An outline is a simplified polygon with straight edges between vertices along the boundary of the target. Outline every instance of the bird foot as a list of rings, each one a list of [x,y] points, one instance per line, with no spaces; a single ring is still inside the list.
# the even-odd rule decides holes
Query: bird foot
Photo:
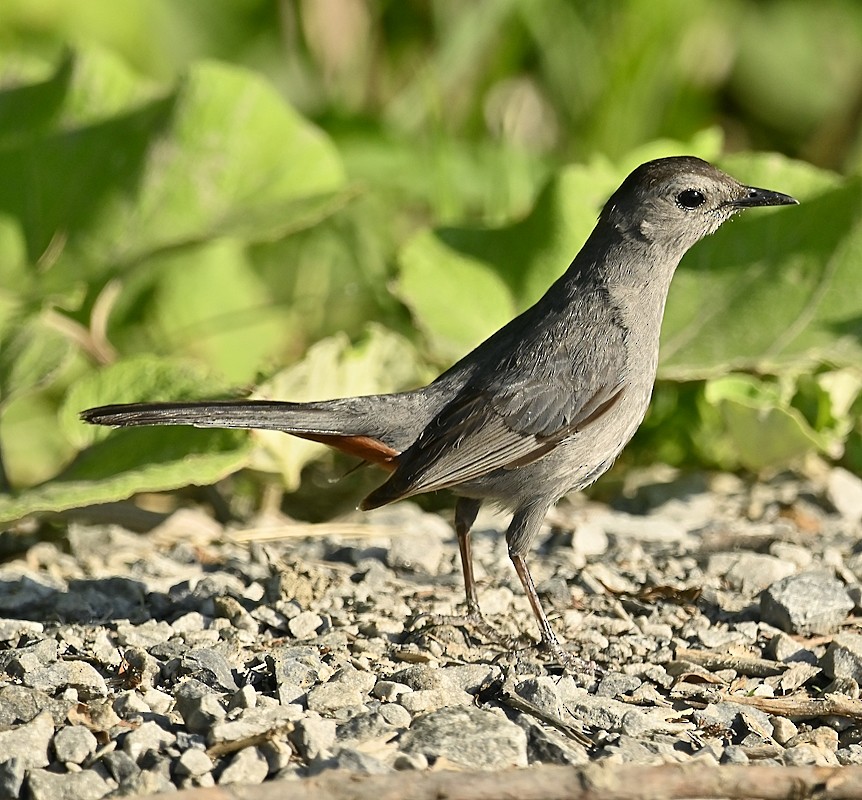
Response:
[[[462,615],[432,614],[421,614],[416,616],[412,628],[449,625],[463,630],[473,638],[480,638],[490,643],[496,644],[507,649],[511,649],[517,644],[517,640],[500,632],[489,623],[485,619],[479,611],[473,611]]]
[[[543,640],[540,647],[551,655],[554,660],[560,665],[565,673],[573,675],[579,673],[598,678],[606,672],[594,661],[582,659],[564,648],[557,639]]]

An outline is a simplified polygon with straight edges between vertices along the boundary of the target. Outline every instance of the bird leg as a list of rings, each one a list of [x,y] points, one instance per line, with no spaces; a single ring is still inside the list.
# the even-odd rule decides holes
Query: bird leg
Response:
[[[509,640],[493,628],[483,617],[480,610],[474,575],[470,532],[479,510],[482,501],[463,497],[457,499],[454,518],[455,530],[457,536],[464,582],[467,611],[464,615],[422,614],[418,619],[425,620],[435,625],[451,625],[468,628],[493,641],[509,645]]]
[[[515,513],[507,533],[507,540],[509,547],[509,555],[539,626],[542,645],[558,662],[566,671],[595,673],[597,668],[595,663],[580,658],[563,648],[551,626],[540,600],[523,554],[532,542],[548,510],[547,506],[539,505],[524,508]]]

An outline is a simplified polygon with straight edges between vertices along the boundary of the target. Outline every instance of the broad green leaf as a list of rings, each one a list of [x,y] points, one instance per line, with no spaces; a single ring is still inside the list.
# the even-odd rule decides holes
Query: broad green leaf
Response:
[[[313,223],[343,203],[344,173],[336,151],[324,135],[299,116],[265,81],[245,70],[209,62],[197,63],[183,80],[166,90],[136,77],[114,57],[94,50],[81,53],[59,66],[52,91],[32,92],[40,123],[29,136],[5,135],[0,124],[0,210],[19,219],[26,233],[29,260],[33,264],[51,252],[46,287],[63,290],[70,282],[132,265],[154,253],[234,234],[250,239],[269,239]],[[11,102],[9,95],[31,87],[17,86],[0,93],[0,107]]]
[[[86,450],[65,470],[53,480],[12,496],[0,495],[0,524],[17,520],[34,513],[59,511],[125,499],[139,492],[165,491],[193,484],[209,485],[242,468],[248,461],[251,445],[246,436],[236,431],[218,431],[179,427],[118,430]]]
[[[8,318],[0,331],[0,407],[6,404],[16,395],[33,390],[50,380],[61,368],[71,352],[70,340],[49,324],[46,314],[21,319],[15,316]]]
[[[226,387],[215,380],[200,364],[188,360],[150,356],[138,356],[120,361],[89,373],[77,381],[69,390],[58,414],[58,420],[68,440],[80,449],[113,435],[109,428],[89,425],[80,420],[79,414],[88,408],[103,405],[147,401],[210,399],[224,395]]]
[[[767,384],[752,376],[730,375],[708,381],[704,393],[704,402],[716,412],[722,430],[712,429],[712,442],[702,442],[717,461],[731,468],[740,466],[756,472],[780,467],[799,462],[807,454],[823,448],[825,441],[808,424],[801,412],[784,401],[779,386]]]
[[[415,387],[428,378],[418,362],[414,348],[402,337],[378,326],[370,326],[366,338],[352,346],[346,336],[338,335],[322,340],[311,347],[303,360],[275,376],[255,392],[255,397],[295,401],[307,401],[390,392]],[[290,491],[299,485],[302,468],[324,451],[324,446],[272,431],[255,431],[253,435],[262,447],[255,454],[252,464],[257,469],[279,472]]]
[[[126,280],[111,316],[109,335],[112,342],[121,352],[149,351],[197,360],[232,383],[240,384],[252,382],[261,366],[277,360],[287,336],[291,309],[274,301],[269,290],[257,273],[242,242],[234,238],[224,238],[211,243],[149,258],[146,270],[138,270]]]

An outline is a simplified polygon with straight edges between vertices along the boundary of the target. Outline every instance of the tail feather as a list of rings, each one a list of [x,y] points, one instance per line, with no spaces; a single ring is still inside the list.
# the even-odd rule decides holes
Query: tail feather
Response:
[[[326,435],[355,435],[366,432],[359,430],[361,421],[323,403],[295,403],[275,401],[240,401],[210,402],[180,402],[118,404],[88,409],[81,413],[81,419],[92,424],[120,427],[161,425],[188,425],[196,427],[234,428],[279,430],[289,433],[302,433]]]

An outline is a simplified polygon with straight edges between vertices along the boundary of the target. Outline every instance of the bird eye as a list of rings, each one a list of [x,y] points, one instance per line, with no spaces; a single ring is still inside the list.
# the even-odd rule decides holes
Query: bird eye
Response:
[[[689,210],[699,207],[705,202],[705,197],[703,193],[694,189],[686,189],[679,193],[676,198],[677,203],[681,208]]]

